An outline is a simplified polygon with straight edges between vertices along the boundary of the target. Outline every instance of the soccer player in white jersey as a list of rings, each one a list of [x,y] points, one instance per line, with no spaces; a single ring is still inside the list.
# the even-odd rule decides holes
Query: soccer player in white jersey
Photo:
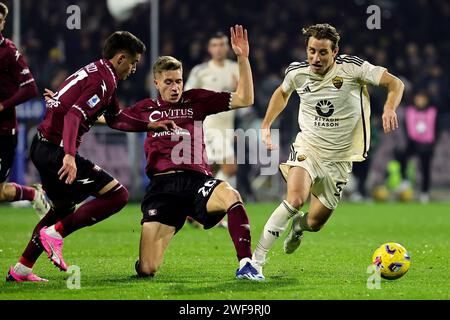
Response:
[[[263,139],[269,149],[274,147],[271,142],[270,129],[273,122],[284,109],[292,92],[296,91],[300,98],[299,123],[300,130],[291,148],[289,159],[280,165],[280,170],[287,182],[287,197],[274,211],[267,221],[252,258],[261,271],[268,252],[287,227],[292,217],[291,229],[284,243],[284,251],[290,255],[299,247],[304,231],[317,232],[322,228],[337,206],[352,169],[352,162],[364,161],[368,153],[370,137],[369,119],[370,115],[370,103],[366,84],[387,87],[387,96],[382,117],[384,133],[389,133],[398,128],[396,110],[402,98],[404,86],[401,80],[389,73],[384,67],[376,66],[355,56],[338,55],[340,36],[334,27],[328,24],[317,24],[302,30],[306,40],[307,61],[293,63],[286,69],[284,81],[273,93],[264,119],[262,123]],[[310,195],[309,212],[300,211]]]
[[[208,52],[211,58],[210,60],[194,67],[190,73],[185,86],[185,91],[195,88],[200,88],[220,92],[226,91],[233,92],[236,90],[239,72],[237,63],[227,58],[230,50],[228,38],[224,33],[218,32],[213,35],[209,40],[208,45]],[[204,122],[204,127],[206,151],[209,161],[219,165],[219,169],[216,174],[216,178],[229,182],[234,187],[236,187],[236,177],[237,167],[234,152],[234,129],[235,111],[222,113],[208,116]]]

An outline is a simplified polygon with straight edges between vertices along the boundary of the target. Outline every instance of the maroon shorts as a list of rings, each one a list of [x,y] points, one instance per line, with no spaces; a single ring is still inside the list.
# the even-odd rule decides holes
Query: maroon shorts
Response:
[[[207,213],[206,205],[210,197],[214,190],[222,181],[199,172],[186,170],[185,171],[168,174],[153,176],[145,194],[141,207],[143,215],[142,224],[146,222],[155,221],[167,225],[174,226],[177,232],[182,228],[188,215],[203,225],[205,230],[213,227],[222,220],[226,213],[212,214]]]
[[[70,185],[59,179],[58,172],[62,166],[62,162],[65,155],[63,148],[44,140],[38,133],[33,140],[30,150],[30,156],[40,175],[43,188],[49,198],[55,206],[67,205],[72,206],[80,203],[90,196],[97,196],[99,191],[115,179],[110,174],[92,162],[76,154],[75,158],[77,169],[75,181]]]

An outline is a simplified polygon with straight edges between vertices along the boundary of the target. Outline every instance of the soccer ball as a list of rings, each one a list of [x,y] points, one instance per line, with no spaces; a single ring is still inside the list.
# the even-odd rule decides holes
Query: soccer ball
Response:
[[[406,189],[402,191],[398,194],[398,199],[403,202],[409,202],[413,200],[414,193],[413,192],[411,189]]]
[[[410,262],[410,257],[406,249],[401,245],[397,243],[391,242],[382,244],[379,248],[378,247],[375,251],[372,257],[372,261],[379,271],[382,278],[390,280],[397,279],[401,277],[409,270],[411,261]]]
[[[387,188],[383,185],[379,185],[381,186],[376,186],[373,190],[372,195],[373,199],[378,202],[384,202],[388,200],[389,196],[389,192]]]

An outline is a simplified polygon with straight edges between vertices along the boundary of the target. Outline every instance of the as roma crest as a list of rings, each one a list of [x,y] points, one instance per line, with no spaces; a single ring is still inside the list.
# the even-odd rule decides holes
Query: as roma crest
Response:
[[[338,76],[337,76],[332,79],[332,81],[333,85],[338,89],[340,89],[342,86],[343,82],[343,78]]]

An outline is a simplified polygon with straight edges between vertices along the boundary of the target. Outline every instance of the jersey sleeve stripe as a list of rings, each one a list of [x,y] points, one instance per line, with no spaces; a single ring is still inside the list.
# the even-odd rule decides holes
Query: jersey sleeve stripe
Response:
[[[364,61],[365,60],[355,57],[351,57],[347,56],[345,57],[338,57],[337,60],[347,60],[354,61],[359,63],[363,63]]]
[[[87,115],[84,110],[79,107],[80,106],[74,105],[72,107],[80,111],[82,114],[85,120],[89,119],[88,118]]]
[[[337,58],[345,59],[347,58],[349,59],[353,59],[362,63],[363,61],[364,63],[364,59],[360,58],[356,56],[350,55],[342,55]]]
[[[362,62],[358,62],[354,60],[346,59],[337,59],[336,62],[338,64],[348,63],[352,63],[358,66],[362,66],[363,63]]]
[[[30,78],[32,79],[28,79],[27,81],[20,83],[19,87],[22,87],[26,85],[35,81],[34,78]]]
[[[309,65],[310,64],[306,61],[301,61],[303,62],[295,62],[289,65],[290,66],[286,69],[285,74],[286,75],[291,71],[301,68],[308,67]]]
[[[364,62],[365,61],[357,57],[351,56],[347,56],[343,57],[339,56],[336,60],[337,64],[338,62],[339,64],[344,62],[349,63],[353,63],[359,66],[361,66]]]

